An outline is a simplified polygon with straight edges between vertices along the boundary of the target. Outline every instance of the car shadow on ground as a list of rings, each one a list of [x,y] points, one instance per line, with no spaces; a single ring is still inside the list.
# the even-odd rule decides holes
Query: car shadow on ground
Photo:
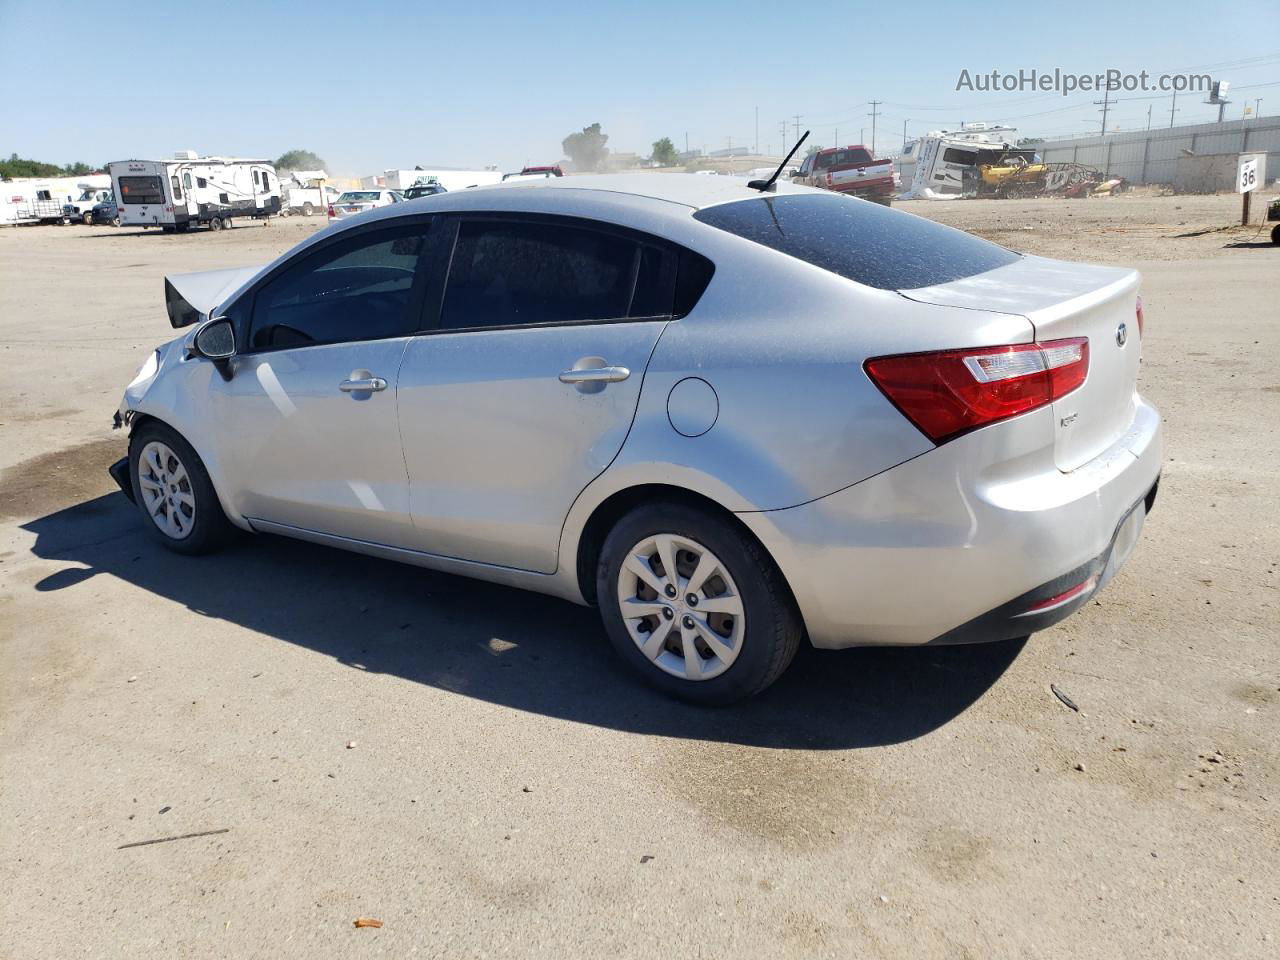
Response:
[[[146,537],[135,508],[121,494],[113,493],[52,513],[22,526],[36,536],[34,552],[38,557],[82,564],[50,574],[34,586],[40,592],[73,590],[90,578],[109,575],[183,605],[199,616],[223,620],[324,654],[353,669],[383,673],[520,710],[630,732],[781,748],[844,749],[897,743],[927,734],[959,715],[989,689],[1021,651],[1021,642],[944,648],[819,651],[804,647],[785,677],[761,696],[738,706],[716,710],[684,706],[649,690],[629,674],[610,649],[594,610],[538,595],[277,537],[246,537],[219,554],[197,558],[177,557]]]

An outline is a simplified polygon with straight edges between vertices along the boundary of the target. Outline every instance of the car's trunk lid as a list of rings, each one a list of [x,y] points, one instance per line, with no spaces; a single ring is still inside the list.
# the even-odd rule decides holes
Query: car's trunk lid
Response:
[[[1038,342],[1085,336],[1089,342],[1089,371],[1084,385],[1054,403],[1056,464],[1064,471],[1073,470],[1102,453],[1125,433],[1135,416],[1134,397],[1141,347],[1135,312],[1139,274],[1131,270],[1065,262],[1027,255],[1016,263],[950,283],[898,292],[920,302],[1016,314],[1032,322]]]

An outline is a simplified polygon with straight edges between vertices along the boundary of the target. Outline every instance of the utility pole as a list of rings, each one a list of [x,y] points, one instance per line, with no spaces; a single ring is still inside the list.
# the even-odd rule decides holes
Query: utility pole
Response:
[[[833,146],[838,147],[839,145],[838,127],[834,128],[833,141]]]
[[[753,147],[753,154],[759,155],[759,109],[757,105],[755,108],[755,127]]]
[[[903,140],[904,148],[907,141],[907,126],[909,121],[904,119],[903,124]]]
[[[1260,119],[1260,108],[1261,98],[1255,98],[1255,108],[1254,112],[1255,120]]]
[[[1149,131],[1151,126],[1152,109],[1152,105],[1150,103],[1148,109],[1147,131]]]
[[[794,115],[795,127],[795,136],[797,140],[799,137],[800,123],[802,116],[798,114]]]
[[[868,104],[872,106],[872,110],[869,114],[872,120],[872,128],[871,151],[873,158],[876,153],[876,123],[878,112],[878,106],[882,104],[882,101],[870,101]]]
[[[684,137],[685,141],[685,155],[686,153],[685,161],[687,164],[689,157],[689,136],[687,130]]]
[[[1106,84],[1104,88],[1104,101],[1094,101],[1094,104],[1102,106],[1102,113],[1101,134],[1105,136],[1107,128],[1106,125],[1109,108],[1111,102],[1109,98],[1110,92],[1110,84]]]
[[[1174,125],[1174,115],[1177,111],[1176,106],[1176,100],[1177,92],[1175,88],[1172,96],[1170,114],[1170,121],[1169,126],[1171,129]]]
[[[785,118],[781,123],[781,140],[780,155],[785,155],[787,150],[786,146],[787,140],[787,128],[788,124]]]

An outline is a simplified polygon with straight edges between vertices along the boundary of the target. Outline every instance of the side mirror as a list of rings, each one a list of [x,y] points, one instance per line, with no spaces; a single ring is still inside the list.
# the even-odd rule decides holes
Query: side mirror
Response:
[[[225,381],[231,378],[230,360],[236,353],[235,335],[234,328],[230,320],[224,317],[217,317],[206,322],[196,333],[193,340],[193,352],[197,355],[212,361]]]

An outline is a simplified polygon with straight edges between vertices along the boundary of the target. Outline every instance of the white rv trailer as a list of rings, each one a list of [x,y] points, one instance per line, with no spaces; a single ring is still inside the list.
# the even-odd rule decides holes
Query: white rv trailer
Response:
[[[262,219],[279,213],[281,208],[280,182],[271,161],[197,156],[193,151],[181,151],[170,161],[129,160],[112,162],[109,166],[122,226],[160,227],[167,232],[184,232],[195,224],[206,224],[214,231],[230,225],[233,219],[248,217]]]
[[[1017,132],[1015,128],[985,123],[963,124],[959,130],[935,130],[905,145],[900,163],[909,158],[914,158],[912,181],[907,186],[907,173],[903,172],[903,184],[906,188],[898,199],[957,199],[975,194],[979,177],[978,165],[993,163],[1017,148]]]
[[[64,205],[75,203],[87,194],[110,191],[111,179],[105,174],[84,175],[47,178],[18,178],[0,183],[0,224],[37,223],[58,223],[65,219]]]

